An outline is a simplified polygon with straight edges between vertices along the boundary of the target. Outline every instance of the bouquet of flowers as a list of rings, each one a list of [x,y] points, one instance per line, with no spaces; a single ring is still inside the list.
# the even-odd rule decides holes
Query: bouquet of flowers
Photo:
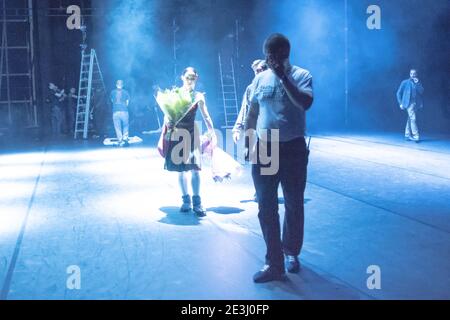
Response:
[[[201,149],[202,154],[204,158],[209,163],[211,167],[212,177],[215,182],[222,182],[225,180],[231,179],[232,176],[241,176],[243,168],[238,162],[233,159],[234,158],[217,146],[212,140],[208,133],[200,137]]]
[[[193,98],[190,93],[186,91],[179,88],[172,88],[174,89],[158,90],[156,97],[155,97],[158,104],[165,116],[174,124],[178,122],[186,115],[190,108],[193,102]]]
[[[175,88],[169,90],[169,89],[164,90],[158,89],[157,93],[155,98],[160,108],[164,114],[171,124],[171,126],[175,126],[180,120],[182,120],[189,111],[193,103],[193,98],[190,93],[175,87]],[[164,157],[166,156],[171,132],[173,128],[169,128],[166,126],[164,126],[158,144],[158,150],[161,156]]]

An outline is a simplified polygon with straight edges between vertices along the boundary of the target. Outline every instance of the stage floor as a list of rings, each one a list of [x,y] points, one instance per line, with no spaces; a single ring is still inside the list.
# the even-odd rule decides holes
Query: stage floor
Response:
[[[419,144],[403,141],[401,134],[322,134],[312,136],[308,180],[305,198],[305,240],[301,260],[303,268],[298,275],[288,274],[286,281],[258,284],[252,283],[252,275],[263,265],[265,249],[257,218],[257,204],[251,200],[254,192],[248,165],[242,176],[223,183],[214,183],[208,168],[202,171],[202,195],[209,216],[201,219],[179,212],[180,198],[176,175],[163,171],[163,161],[148,137],[145,144],[128,148],[110,148],[88,143],[41,147],[26,151],[0,154],[0,285],[2,299],[450,299],[450,137],[440,136],[429,137]],[[367,286],[367,268],[373,265],[379,266],[381,271],[381,289],[370,290]],[[81,290],[67,289],[67,267],[77,265],[81,272]]]

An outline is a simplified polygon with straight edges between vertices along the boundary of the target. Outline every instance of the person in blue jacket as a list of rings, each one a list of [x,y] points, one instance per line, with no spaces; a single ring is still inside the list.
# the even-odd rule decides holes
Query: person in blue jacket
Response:
[[[419,142],[420,137],[416,119],[416,114],[418,110],[423,108],[423,97],[424,89],[418,77],[417,70],[411,68],[410,73],[410,78],[402,82],[397,92],[397,99],[400,109],[407,111],[408,116],[405,131],[405,140]]]

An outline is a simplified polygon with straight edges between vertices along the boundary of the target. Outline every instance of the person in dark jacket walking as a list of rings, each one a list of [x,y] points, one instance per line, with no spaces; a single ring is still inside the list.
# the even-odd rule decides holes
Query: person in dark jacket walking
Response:
[[[405,140],[419,142],[420,137],[416,119],[416,114],[418,110],[423,108],[423,97],[424,89],[418,77],[417,70],[411,68],[410,73],[410,78],[402,82],[397,92],[397,99],[400,109],[407,111],[408,116],[405,131]]]

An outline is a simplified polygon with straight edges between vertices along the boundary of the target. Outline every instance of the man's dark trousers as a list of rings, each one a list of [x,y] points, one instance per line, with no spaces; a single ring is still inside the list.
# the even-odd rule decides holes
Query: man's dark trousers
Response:
[[[257,195],[259,211],[258,215],[267,250],[266,255],[266,264],[277,269],[284,270],[284,254],[295,256],[299,255],[303,244],[304,228],[304,194],[306,183],[307,169],[309,150],[307,149],[305,139],[302,137],[286,142],[279,142],[279,169],[274,175],[263,175],[260,168],[270,166],[261,163],[259,155],[266,154],[270,157],[271,143],[259,140],[257,146],[258,162],[252,165],[252,175]],[[280,233],[280,222],[278,210],[278,187],[280,183],[282,187],[285,207],[285,214],[282,239]]]

